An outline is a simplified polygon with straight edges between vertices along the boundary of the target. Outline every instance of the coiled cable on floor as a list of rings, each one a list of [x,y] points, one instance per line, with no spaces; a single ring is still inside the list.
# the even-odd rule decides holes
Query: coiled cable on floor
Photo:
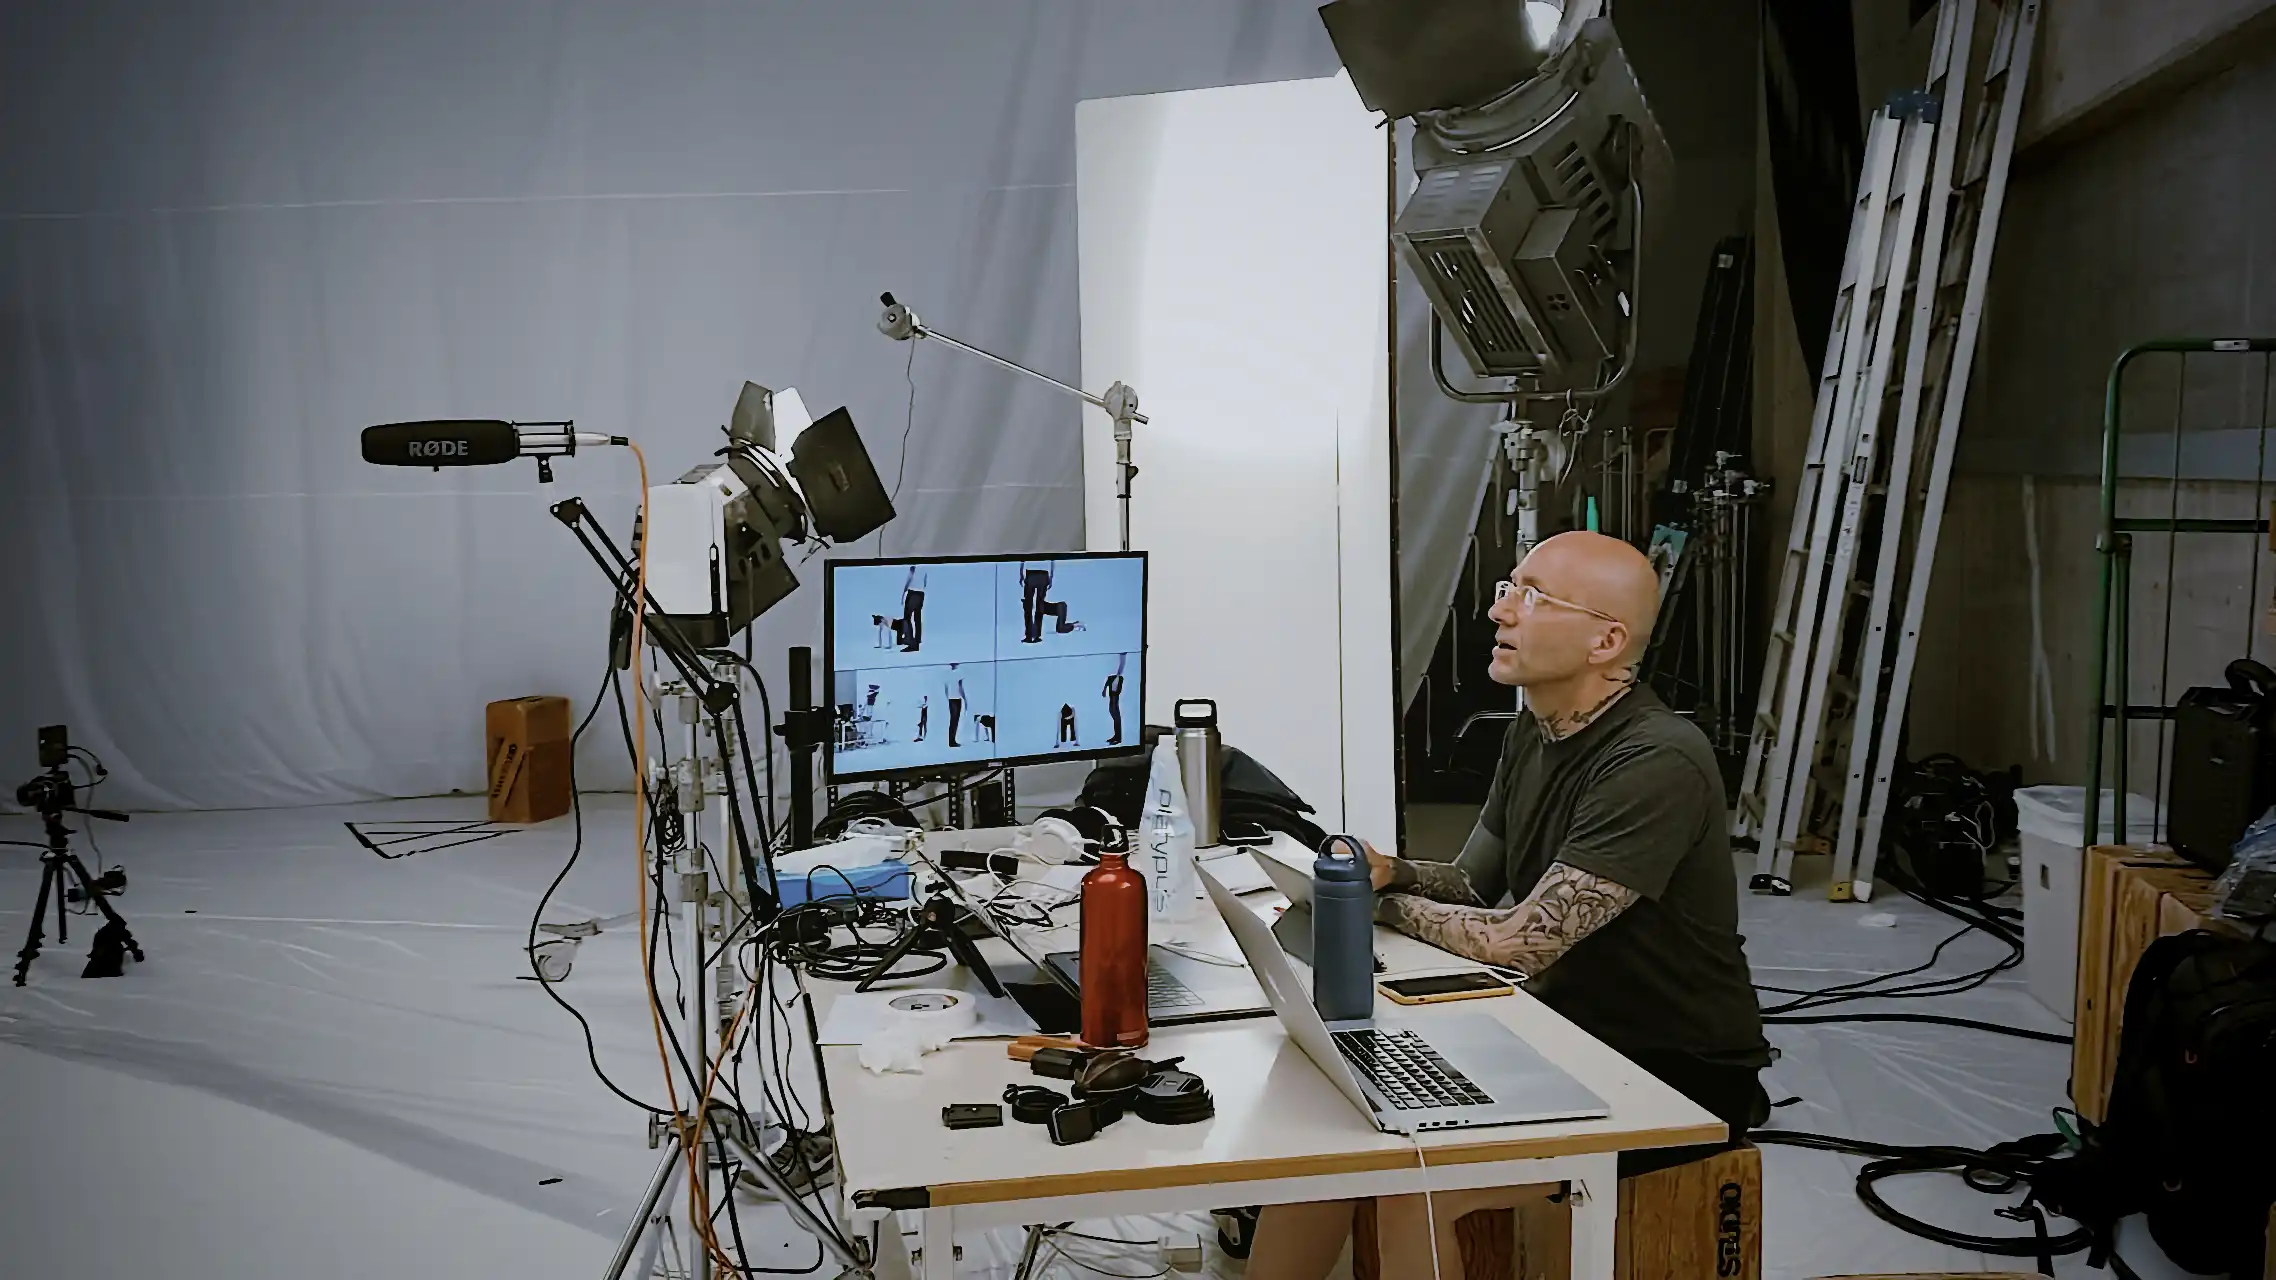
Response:
[[[2063,1183],[2061,1175],[2069,1157],[2067,1138],[2053,1132],[1978,1149],[1953,1146],[1904,1146],[1798,1131],[1758,1129],[1748,1132],[1747,1139],[1758,1146],[1776,1145],[1872,1157],[1856,1172],[1855,1191],[1860,1201],[1879,1218],[1906,1233],[1953,1247],[1996,1256],[2034,1258],[2043,1274],[2053,1274],[2053,1258],[2085,1251],[2109,1265],[2118,1280],[2140,1279],[2109,1247],[2106,1235],[2087,1223],[2059,1235],[2051,1234],[2046,1220],[2077,1188]],[[1998,1236],[1962,1232],[1910,1216],[1890,1205],[1876,1185],[1889,1177],[1938,1172],[1957,1174],[1973,1191],[2001,1196],[2022,1189],[2026,1194],[2020,1203],[1996,1210],[2001,1217],[2032,1224],[2030,1233]],[[2049,1196],[2050,1188],[2060,1185],[2063,1191]]]

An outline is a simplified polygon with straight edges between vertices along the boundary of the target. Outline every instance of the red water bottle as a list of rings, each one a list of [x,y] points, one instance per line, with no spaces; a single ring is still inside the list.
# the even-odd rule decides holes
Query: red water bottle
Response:
[[[1082,1042],[1098,1048],[1137,1048],[1147,1043],[1147,891],[1143,876],[1127,864],[1127,836],[1118,828],[1110,828],[1097,865],[1081,882],[1079,967]]]

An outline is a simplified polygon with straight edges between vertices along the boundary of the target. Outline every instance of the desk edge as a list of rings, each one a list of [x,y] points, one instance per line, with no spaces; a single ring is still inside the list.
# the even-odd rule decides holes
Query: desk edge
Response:
[[[1232,1160],[1200,1165],[1172,1165],[1048,1175],[1019,1179],[936,1184],[928,1187],[856,1192],[855,1199],[923,1196],[929,1207],[991,1204],[1096,1194],[1416,1168],[1415,1147],[1249,1160]],[[1572,1134],[1540,1139],[1490,1141],[1423,1147],[1423,1164],[1441,1166],[1549,1158],[1725,1142],[1731,1137],[1725,1124],[1712,1122],[1626,1131]]]

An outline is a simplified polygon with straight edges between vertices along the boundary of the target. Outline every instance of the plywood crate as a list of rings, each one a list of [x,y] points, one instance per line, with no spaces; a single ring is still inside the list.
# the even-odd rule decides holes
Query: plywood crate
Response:
[[[2167,849],[2098,845],[2088,851],[2082,882],[2079,963],[2070,1092],[2079,1115],[2099,1123],[2104,1117],[2118,1053],[2126,988],[2143,954],[2156,938],[2206,925],[2212,876]]]
[[[1750,1145],[1743,1145],[1704,1160],[1621,1180],[1615,1274],[1618,1280],[1693,1280],[1702,1276],[1720,1280],[1760,1280],[1763,1218],[1760,1150]]]
[[[1760,1280],[1763,1214],[1760,1150],[1749,1144],[1692,1163],[1620,1180],[1614,1275],[1620,1280]],[[1570,1216],[1565,1204],[1551,1198],[1558,1188],[1537,1186],[1445,1193],[1432,1197],[1440,1221],[1453,1216],[1460,1260],[1442,1258],[1446,1275],[1476,1280],[1558,1280],[1570,1274]],[[1403,1225],[1411,1231],[1425,1210],[1420,1196],[1408,1196],[1382,1202],[1362,1202],[1354,1224],[1352,1272],[1356,1280],[1404,1280],[1397,1259],[1381,1256],[1377,1214],[1412,1215]]]

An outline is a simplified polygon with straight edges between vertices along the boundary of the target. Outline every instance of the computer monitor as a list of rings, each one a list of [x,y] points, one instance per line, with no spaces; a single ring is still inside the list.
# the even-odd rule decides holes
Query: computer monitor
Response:
[[[829,561],[825,572],[825,660],[827,697],[833,720],[825,764],[833,782],[936,776],[1009,765],[1140,753],[1145,687],[1147,564],[1144,552]]]

